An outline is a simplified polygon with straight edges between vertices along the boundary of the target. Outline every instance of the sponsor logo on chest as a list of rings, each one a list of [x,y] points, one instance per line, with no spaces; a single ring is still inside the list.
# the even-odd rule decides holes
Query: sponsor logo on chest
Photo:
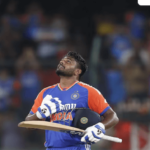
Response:
[[[61,109],[63,112],[59,112],[59,113],[52,114],[51,119],[50,121],[53,122],[53,121],[68,120],[73,120],[72,113],[71,112],[67,112],[68,110],[72,110],[76,108],[76,104],[75,103],[71,103],[71,104],[68,103],[62,106],[64,107]]]
[[[62,106],[62,110],[66,110],[66,111],[71,109],[75,109],[76,107],[76,103],[72,103],[70,104],[68,103]]]

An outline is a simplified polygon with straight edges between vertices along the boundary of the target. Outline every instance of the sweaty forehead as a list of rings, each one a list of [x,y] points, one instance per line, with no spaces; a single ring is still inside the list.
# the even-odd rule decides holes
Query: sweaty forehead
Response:
[[[67,56],[66,56],[61,59],[64,60],[62,59],[67,59],[71,60],[72,64],[74,64],[78,66],[79,68],[79,64],[73,57]]]

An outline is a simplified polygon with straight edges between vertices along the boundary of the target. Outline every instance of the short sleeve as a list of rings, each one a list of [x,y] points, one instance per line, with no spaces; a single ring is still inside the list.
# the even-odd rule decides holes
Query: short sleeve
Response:
[[[32,114],[36,113],[38,108],[41,104],[43,100],[43,95],[46,90],[52,88],[53,88],[58,84],[54,85],[44,88],[38,95],[35,100],[30,112],[30,114]]]
[[[101,115],[103,115],[109,108],[110,110],[110,107],[106,100],[100,92],[100,91],[95,88],[91,87],[89,87],[88,90],[88,105],[90,109],[96,112]]]
[[[43,89],[38,95],[35,100],[30,112],[30,114],[32,114],[36,113],[36,112],[38,108],[41,104],[43,99],[43,94],[45,90]]]

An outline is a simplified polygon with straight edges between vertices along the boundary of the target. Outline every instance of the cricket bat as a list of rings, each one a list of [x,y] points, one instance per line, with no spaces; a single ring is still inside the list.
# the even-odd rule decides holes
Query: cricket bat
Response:
[[[70,131],[73,132],[78,132],[85,133],[85,131],[81,129],[69,126],[56,123],[49,122],[45,121],[22,121],[24,122],[20,122],[18,125],[18,127],[30,128],[39,129],[46,130],[50,130],[64,132]],[[122,141],[122,139],[119,139],[119,138],[106,135],[104,135],[102,139],[111,141],[119,143],[123,142]]]

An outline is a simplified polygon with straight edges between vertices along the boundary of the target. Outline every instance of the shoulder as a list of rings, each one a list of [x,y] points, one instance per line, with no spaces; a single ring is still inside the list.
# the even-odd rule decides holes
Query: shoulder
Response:
[[[83,82],[79,82],[78,84],[83,87],[87,89],[88,91],[88,92],[96,94],[96,93],[101,95],[101,92],[99,90],[92,86]]]

